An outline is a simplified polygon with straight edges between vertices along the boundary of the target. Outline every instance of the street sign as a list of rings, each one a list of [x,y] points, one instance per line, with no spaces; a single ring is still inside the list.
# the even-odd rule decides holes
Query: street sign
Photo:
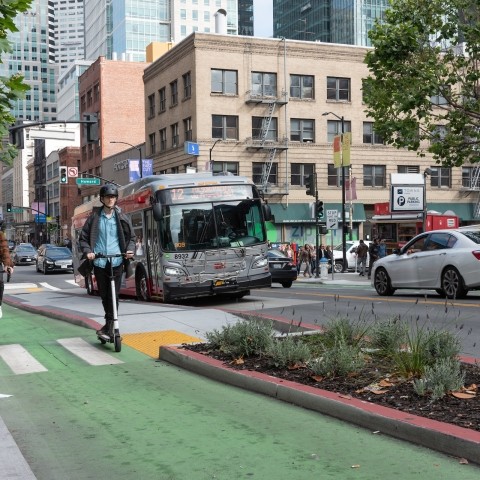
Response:
[[[199,154],[199,145],[198,143],[190,142],[185,142],[184,147],[184,149],[185,153],[198,156]]]
[[[23,208],[15,208],[15,207],[11,209],[11,213],[23,213]]]
[[[67,171],[68,177],[74,177],[74,178],[78,177],[78,167],[68,167]]]
[[[100,185],[101,182],[99,178],[76,178],[76,184],[79,185]]]
[[[338,210],[327,210],[327,219],[326,223],[327,229],[335,230],[338,229]]]

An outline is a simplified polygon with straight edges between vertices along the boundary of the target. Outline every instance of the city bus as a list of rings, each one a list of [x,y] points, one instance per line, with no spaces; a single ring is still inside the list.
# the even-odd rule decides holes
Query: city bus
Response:
[[[255,185],[248,178],[230,175],[194,174],[150,175],[118,189],[119,196],[117,205],[130,217],[136,237],[135,257],[132,263],[134,274],[128,278],[124,275],[120,294],[134,296],[139,300],[169,302],[183,299],[224,294],[238,299],[248,295],[251,289],[271,286],[267,255],[267,236],[265,222],[271,219],[270,207],[263,202]],[[92,295],[98,292],[94,276],[82,277],[77,269],[82,256],[78,249],[78,240],[81,229],[94,207],[102,206],[98,198],[76,207],[72,221],[72,241],[76,281]]]

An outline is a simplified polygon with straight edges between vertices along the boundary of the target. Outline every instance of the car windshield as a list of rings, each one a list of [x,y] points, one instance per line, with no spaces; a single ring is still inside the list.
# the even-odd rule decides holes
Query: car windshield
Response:
[[[268,256],[272,257],[283,258],[288,258],[284,253],[279,250],[270,250],[267,252]]]
[[[335,246],[333,250],[339,251],[343,251],[343,244],[338,244],[340,245]],[[354,244],[353,242],[346,242],[346,250],[349,250]]]
[[[57,256],[55,257],[62,256],[70,256],[71,252],[68,248],[64,247],[47,247],[45,251],[45,256]]]
[[[33,247],[25,246],[18,246],[16,250],[19,253],[26,253],[35,254],[36,252],[36,251]]]

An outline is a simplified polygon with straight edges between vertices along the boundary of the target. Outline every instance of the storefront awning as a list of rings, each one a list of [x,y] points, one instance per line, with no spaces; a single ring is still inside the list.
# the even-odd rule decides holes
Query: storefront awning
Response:
[[[287,223],[314,223],[313,212],[313,203],[292,203],[287,206],[279,204],[269,204],[274,218],[274,223],[278,224]],[[353,222],[362,222],[366,221],[365,211],[363,204],[353,203]],[[338,210],[339,220],[341,220],[341,203],[337,203],[331,204],[324,204],[324,218],[320,221],[323,222],[326,220],[327,210]],[[346,219],[349,220],[349,204],[346,207]]]

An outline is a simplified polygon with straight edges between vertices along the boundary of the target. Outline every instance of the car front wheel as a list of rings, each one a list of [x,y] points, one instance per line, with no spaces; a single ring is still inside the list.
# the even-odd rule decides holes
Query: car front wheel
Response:
[[[458,299],[463,298],[468,294],[468,289],[465,288],[463,280],[459,272],[455,267],[449,266],[444,271],[442,275],[441,285],[442,289],[448,299]]]
[[[394,294],[395,290],[391,285],[391,281],[387,272],[384,268],[379,268],[375,271],[374,282],[374,286],[378,294],[382,296],[389,296]]]

